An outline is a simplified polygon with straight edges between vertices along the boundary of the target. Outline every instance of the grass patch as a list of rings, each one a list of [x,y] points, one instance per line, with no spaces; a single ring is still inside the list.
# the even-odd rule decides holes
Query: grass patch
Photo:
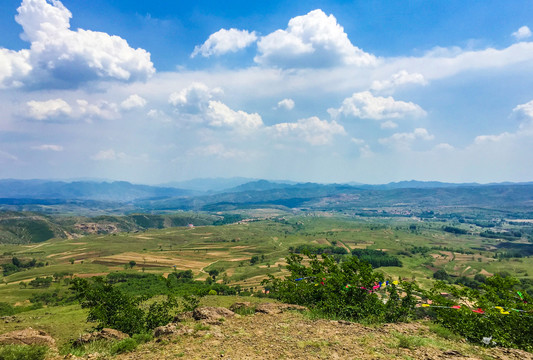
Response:
[[[134,338],[127,338],[113,344],[110,349],[110,353],[113,355],[129,352],[131,352],[135,350],[139,344]]]
[[[424,345],[425,341],[425,339],[421,337],[417,336],[411,336],[398,333],[393,333],[393,335],[397,340],[397,344],[395,345],[399,348],[404,348],[412,350]]]
[[[49,349],[45,346],[39,346],[17,345],[6,345],[4,346],[0,346],[0,360],[40,360],[44,359]]]
[[[434,323],[430,323],[432,324],[429,324],[429,330],[434,333],[438,336],[445,339],[455,341],[459,341],[464,338],[454,333],[449,329],[446,328],[439,324]]]
[[[209,329],[212,328],[208,325],[202,324],[203,323],[198,323],[194,326],[194,330],[197,331],[211,330]]]

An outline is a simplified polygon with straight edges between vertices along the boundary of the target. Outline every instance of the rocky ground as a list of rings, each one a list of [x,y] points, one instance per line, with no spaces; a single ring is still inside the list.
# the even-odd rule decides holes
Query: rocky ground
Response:
[[[439,331],[422,322],[368,326],[350,322],[319,319],[313,319],[306,313],[285,304],[262,304],[257,306],[256,313],[249,315],[238,315],[225,308],[206,307],[197,309],[195,313],[183,314],[173,323],[155,330],[155,340],[139,346],[134,352],[114,356],[92,353],[80,358],[73,355],[51,355],[50,359],[75,359],[160,360],[183,358],[188,359],[429,359],[472,359],[507,359],[522,360],[533,359],[533,354],[525,351],[494,347],[490,348],[470,344],[448,333]]]
[[[189,359],[463,359],[533,359],[533,354],[520,350],[475,346],[462,340],[448,340],[438,335],[424,323],[388,324],[371,327],[349,322],[318,319],[310,319],[306,314],[287,309],[279,309],[274,304],[263,306],[263,310],[252,315],[240,316],[227,315],[217,320],[217,315],[194,316],[202,320],[186,320],[170,325],[174,330],[164,332],[153,342],[141,346],[133,353],[118,355],[117,359],[126,360],[155,359],[159,360],[180,358]]]

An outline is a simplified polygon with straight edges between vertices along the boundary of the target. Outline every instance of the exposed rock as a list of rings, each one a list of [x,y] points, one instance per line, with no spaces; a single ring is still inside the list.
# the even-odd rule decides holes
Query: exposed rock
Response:
[[[153,332],[154,337],[168,336],[177,333],[178,327],[179,326],[174,323],[169,323],[168,325],[156,327]]]
[[[294,310],[303,311],[308,309],[304,306],[289,304],[266,303],[261,303],[263,304],[258,304],[256,307],[256,312],[261,313],[272,315],[281,313],[288,310]]]
[[[11,344],[20,345],[44,345],[52,347],[55,347],[55,340],[49,335],[46,332],[29,327],[25,329],[21,330],[14,331],[0,335],[0,344],[5,345]]]
[[[93,341],[100,340],[121,340],[129,337],[130,336],[118,330],[107,328],[103,328],[102,330],[98,331],[88,334],[81,335],[74,343],[76,345],[80,345],[88,343]]]
[[[235,316],[234,312],[226,308],[220,307],[200,307],[195,309],[193,313],[193,318],[196,320],[201,320],[206,323],[214,324],[219,323],[221,319]]]
[[[186,326],[182,326],[178,324],[174,323],[169,323],[169,324],[155,328],[153,332],[154,337],[158,338],[168,336],[190,335],[194,333],[194,330]],[[161,341],[159,339],[155,341]]]
[[[173,320],[173,322],[184,322],[189,320],[193,320],[193,313],[192,311],[188,311],[176,315]]]
[[[15,316],[13,315],[11,316],[6,316],[0,317],[0,320],[4,321],[4,323],[16,322],[20,322],[22,321]]]
[[[464,355],[460,352],[456,350],[448,350],[443,352],[443,355],[449,356],[453,356],[460,357]]]
[[[230,306],[230,310],[234,311],[235,312],[237,310],[244,309],[253,308],[253,306],[250,302],[246,302],[246,301],[244,302],[237,302],[233,304]]]

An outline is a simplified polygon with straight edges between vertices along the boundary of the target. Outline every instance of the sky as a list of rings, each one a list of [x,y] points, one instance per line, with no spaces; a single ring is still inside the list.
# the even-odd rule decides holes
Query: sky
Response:
[[[500,1],[384,1],[296,1],[292,0],[242,1],[93,0],[89,3],[81,0],[1,0],[0,11],[0,178],[41,179],[99,178],[154,184],[198,178],[237,176],[298,181],[382,183],[405,180],[471,182],[533,181],[533,0]]]

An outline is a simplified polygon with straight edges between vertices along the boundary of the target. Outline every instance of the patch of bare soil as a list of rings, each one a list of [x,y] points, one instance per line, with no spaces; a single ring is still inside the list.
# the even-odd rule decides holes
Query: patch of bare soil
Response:
[[[342,321],[322,320],[312,320],[299,313],[293,312],[284,312],[274,315],[259,313],[254,315],[227,317],[219,325],[199,326],[194,322],[175,324],[173,329],[165,339],[149,343],[138,348],[135,352],[116,356],[117,360],[132,360],[136,359],[163,360],[180,358],[189,359],[344,359],[426,359],[430,360],[451,359],[473,360],[478,359],[503,359],[522,360],[533,359],[533,354],[518,350],[474,346],[465,342],[456,342],[439,338],[429,330],[427,326],[421,323],[389,324],[373,327]],[[400,339],[402,337],[421,339],[408,347],[400,346]]]
[[[79,223],[74,225],[75,228],[80,231],[84,233],[92,234],[111,233],[115,233],[119,232],[118,228],[113,224],[90,223]]]

